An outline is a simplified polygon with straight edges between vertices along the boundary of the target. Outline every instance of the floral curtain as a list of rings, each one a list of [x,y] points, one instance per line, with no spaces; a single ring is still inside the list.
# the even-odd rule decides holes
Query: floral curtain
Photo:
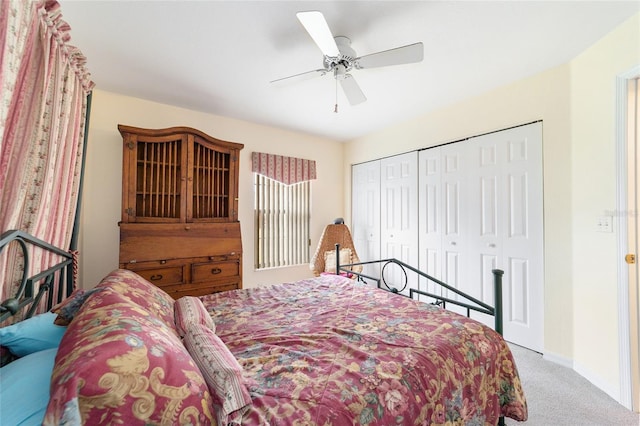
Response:
[[[23,230],[57,247],[69,247],[77,202],[82,160],[88,94],[94,86],[85,67],[85,58],[78,49],[70,45],[70,27],[63,19],[58,1],[1,0],[0,6],[0,86],[2,97],[0,110],[0,232],[15,229]],[[13,293],[22,269],[21,252],[10,246],[0,256],[0,299],[4,300]],[[35,251],[31,256],[30,272],[34,273],[47,268],[58,261]]]
[[[312,160],[269,154],[266,153],[252,152],[252,171],[268,177],[279,182],[289,185],[300,182],[308,181],[316,179],[316,162]]]

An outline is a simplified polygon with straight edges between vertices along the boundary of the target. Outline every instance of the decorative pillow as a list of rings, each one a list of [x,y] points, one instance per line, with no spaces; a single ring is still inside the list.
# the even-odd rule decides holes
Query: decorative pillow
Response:
[[[336,272],[336,259],[335,250],[325,252],[325,266],[324,271],[335,274]],[[343,265],[352,263],[351,259],[352,257],[352,252],[350,248],[340,248],[340,265]]]
[[[0,399],[2,408],[0,412],[0,425],[41,425],[49,397],[50,381],[57,349],[53,348],[33,353],[19,359],[0,369]]]
[[[87,298],[96,292],[102,290],[99,288],[94,288],[89,290],[77,289],[72,292],[70,296],[54,307],[50,310],[58,317],[54,320],[55,325],[66,326],[71,322],[78,311]]]
[[[68,424],[117,424],[132,425],[155,424],[213,424],[214,417],[211,411],[212,399],[205,380],[175,331],[156,316],[113,288],[106,287],[87,301],[69,326],[62,340],[51,379],[52,392],[43,424],[56,426],[70,419],[77,421]]]
[[[210,329],[215,333],[215,324],[202,302],[199,298],[192,296],[185,296],[177,299],[174,306],[175,314],[175,322],[178,333],[183,338],[188,329],[195,325],[202,325]]]
[[[145,309],[162,320],[165,324],[173,329],[176,334],[174,315],[174,299],[161,289],[151,283],[139,275],[132,271],[124,269],[118,269],[110,273],[99,283],[97,287],[108,287],[113,289]]]
[[[184,344],[201,371],[217,406],[217,419],[219,425],[230,425],[241,424],[242,418],[252,401],[245,384],[242,367],[221,339],[210,329],[203,326],[197,325],[189,328],[184,338]]]
[[[29,354],[47,349],[57,348],[66,330],[66,327],[55,325],[56,314],[49,312],[40,314],[6,327],[0,329],[0,344],[8,349],[15,355],[21,357]]]

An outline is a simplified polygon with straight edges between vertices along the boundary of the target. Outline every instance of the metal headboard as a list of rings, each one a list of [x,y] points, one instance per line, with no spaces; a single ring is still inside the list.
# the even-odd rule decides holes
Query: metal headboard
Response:
[[[15,230],[9,230],[0,235],[0,255],[6,246],[15,241],[20,245],[24,258],[24,266],[21,281],[15,295],[2,302],[0,306],[0,323],[28,306],[24,318],[28,318],[34,315],[42,300],[46,295],[46,306],[47,310],[70,295],[74,288],[74,275],[73,271],[74,259],[72,254],[35,237],[23,231]],[[63,257],[62,260],[49,268],[29,277],[29,255],[28,244]]]

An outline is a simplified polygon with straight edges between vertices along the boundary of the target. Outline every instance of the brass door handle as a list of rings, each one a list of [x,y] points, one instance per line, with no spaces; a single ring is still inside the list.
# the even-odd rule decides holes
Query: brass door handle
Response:
[[[625,260],[627,264],[635,264],[636,262],[636,258],[635,254],[628,254],[625,256]]]

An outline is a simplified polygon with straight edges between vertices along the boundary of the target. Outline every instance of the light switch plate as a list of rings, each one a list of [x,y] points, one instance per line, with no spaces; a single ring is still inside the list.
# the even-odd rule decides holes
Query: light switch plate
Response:
[[[598,218],[596,228],[598,232],[606,232],[608,233],[613,232],[613,217],[611,216],[601,216],[599,217]]]

